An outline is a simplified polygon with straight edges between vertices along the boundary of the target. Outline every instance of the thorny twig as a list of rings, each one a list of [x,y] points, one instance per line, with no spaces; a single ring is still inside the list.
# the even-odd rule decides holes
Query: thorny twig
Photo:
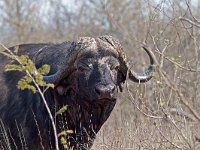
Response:
[[[191,145],[188,141],[186,137],[182,131],[177,125],[174,120],[171,116],[171,115],[163,111],[163,112],[168,119],[173,125],[181,134],[181,135],[186,143],[187,143],[190,148],[191,148]]]
[[[162,132],[156,123],[154,121],[154,124],[160,134],[165,140],[178,149],[182,150],[182,148],[177,145],[173,142],[168,139]]]
[[[1,118],[0,120],[0,125],[1,129],[0,127],[2,134],[2,135],[6,143],[7,147],[5,147],[9,150],[11,150],[9,138],[8,140],[8,136],[6,130],[4,126],[4,124]],[[0,148],[1,148],[1,147],[0,146]]]
[[[176,84],[172,83],[170,79],[169,79],[167,75],[163,70],[159,69],[159,71],[158,71],[161,76],[164,80],[167,86],[168,86],[174,90],[177,94],[179,96],[180,100],[181,101],[183,105],[185,105],[194,116],[200,123],[200,117],[199,115],[194,108],[193,109],[191,105],[190,107],[190,105],[187,101],[183,94],[182,93],[178,88]]]
[[[190,7],[191,7],[189,3],[189,1],[185,0],[185,2],[187,6],[190,13],[190,14],[195,21],[196,22],[200,24],[200,20],[199,20],[194,16]]]
[[[38,131],[38,135],[39,137],[40,143],[42,150],[46,150],[44,148],[43,141],[41,136],[41,132],[39,128],[39,127],[35,114],[33,110],[32,111],[33,115],[35,123],[36,123],[36,126]]]
[[[200,122],[200,117],[199,115],[189,104],[182,93],[178,88],[176,84],[175,84],[169,79],[167,75],[161,68],[162,67],[158,67],[158,72],[164,80],[167,86],[168,86],[174,90],[177,94],[179,96],[180,100],[182,103],[183,104],[187,107],[197,120]],[[159,49],[157,49],[158,52],[163,55],[163,54],[159,52]],[[176,65],[178,64],[174,62],[175,66]],[[180,65],[179,66],[180,68]]]
[[[192,25],[196,26],[196,27],[200,28],[200,23],[198,21],[197,23],[187,18],[183,17],[179,17],[179,18],[181,21],[185,21]]]
[[[200,72],[200,68],[198,71],[198,69],[194,69],[189,66],[188,68],[185,67],[175,61],[174,61],[168,57],[164,55],[164,53],[167,47],[164,48],[162,52],[160,52],[159,48],[158,48],[154,37],[151,35],[152,40],[155,47],[155,52],[159,54],[162,58],[164,58],[173,64],[174,64],[181,69],[186,70],[184,71],[196,72]],[[159,65],[160,67],[162,66],[160,65]]]
[[[161,119],[164,117],[160,116],[156,116],[148,114],[141,110],[137,104],[136,103],[133,96],[130,91],[129,88],[129,86],[126,78],[126,88],[128,92],[129,96],[131,99],[128,99],[132,102],[130,103],[133,103],[136,108],[144,115],[151,118],[157,119]],[[128,77],[128,74],[129,70],[127,72],[127,76],[125,77]],[[155,60],[156,62],[157,65],[157,60]],[[143,46],[145,46],[144,43]],[[132,68],[128,68],[130,69]]]
[[[128,86],[128,82],[126,85],[126,86],[129,96],[131,99],[128,100],[132,101],[130,102],[134,104],[133,105],[144,115],[151,118],[156,119],[163,119],[163,117],[161,116],[156,116],[148,114],[141,110],[137,104],[136,103],[133,97],[133,96],[130,91]]]

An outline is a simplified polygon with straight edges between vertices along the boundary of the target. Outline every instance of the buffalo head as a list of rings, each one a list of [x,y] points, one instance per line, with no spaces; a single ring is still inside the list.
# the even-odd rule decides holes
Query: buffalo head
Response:
[[[116,94],[118,90],[122,90],[121,84],[125,81],[127,77],[131,80],[135,82],[145,82],[149,80],[152,76],[152,72],[154,71],[154,65],[155,63],[154,56],[151,51],[150,51],[144,47],[144,49],[150,57],[150,65],[148,69],[143,73],[136,73],[129,68],[126,61],[126,57],[124,52],[121,46],[118,41],[110,36],[105,36],[97,38],[92,38],[88,37],[80,38],[79,41],[72,43],[67,50],[68,52],[63,51],[58,55],[63,55],[66,57],[61,60],[54,61],[49,65],[54,69],[52,74],[43,77],[43,80],[48,83],[52,83],[56,84],[56,89],[60,95],[65,95],[66,93],[73,92],[76,96],[76,98],[81,99],[88,101],[93,102],[101,100],[112,100],[116,99]]]

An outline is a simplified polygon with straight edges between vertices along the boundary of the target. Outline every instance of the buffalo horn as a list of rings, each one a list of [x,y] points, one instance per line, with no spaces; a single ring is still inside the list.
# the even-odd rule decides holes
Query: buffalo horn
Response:
[[[145,47],[143,45],[143,48],[147,53],[150,59],[150,65],[146,71],[142,73],[137,73],[131,70],[129,70],[128,75],[129,79],[134,82],[140,82],[138,83],[143,82],[145,82],[151,79],[152,77],[153,72],[155,71],[156,59],[153,53]]]

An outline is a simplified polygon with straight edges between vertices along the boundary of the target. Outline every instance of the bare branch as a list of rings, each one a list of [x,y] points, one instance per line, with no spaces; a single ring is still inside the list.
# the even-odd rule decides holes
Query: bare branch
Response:
[[[196,26],[196,27],[200,28],[200,26],[199,22],[195,22],[187,18],[183,17],[179,17],[179,18],[181,21],[185,21],[192,25]]]

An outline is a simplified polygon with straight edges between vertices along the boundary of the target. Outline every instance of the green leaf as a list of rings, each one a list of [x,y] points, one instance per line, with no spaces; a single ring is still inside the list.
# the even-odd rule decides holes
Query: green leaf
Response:
[[[34,65],[32,64],[33,65],[29,64],[24,66],[24,70],[27,71],[32,75],[34,75],[36,69]]]
[[[4,55],[4,56],[8,56],[7,57],[12,59],[15,60],[15,57],[7,52],[3,51],[0,51],[0,53]]]
[[[24,78],[27,83],[30,83],[34,80],[32,78],[27,75],[25,76],[24,77]]]
[[[65,130],[61,132],[58,134],[58,137],[64,136],[68,136],[66,135],[74,133],[73,130]]]
[[[67,140],[63,137],[61,137],[60,141],[64,148],[64,149],[68,149],[69,148]]]
[[[30,85],[28,85],[27,88],[28,89],[32,91],[34,93],[38,92],[37,91],[37,90],[34,86]]]
[[[19,45],[18,45],[14,47],[14,51],[16,55],[17,54],[19,50]]]
[[[27,89],[31,90],[34,94],[35,93],[37,92],[36,88],[32,85],[29,85],[25,79],[23,78],[19,80],[17,86],[17,88],[22,90]]]
[[[42,75],[44,75],[48,74],[50,70],[50,66],[45,64],[40,69],[39,67],[38,71],[35,67],[34,63],[29,58],[27,55],[23,55],[19,56],[13,55],[8,52],[1,51],[0,53],[2,53],[8,57],[12,58],[14,60],[19,61],[20,64],[19,65],[13,64],[6,65],[5,70],[6,71],[16,71],[25,72],[26,74],[23,78],[18,81],[18,83],[17,87],[22,90],[27,89],[31,90],[34,93],[38,92],[37,91],[36,87],[30,84],[31,82],[32,84],[33,80],[34,78],[36,82],[39,86],[46,87],[46,89],[50,88],[54,88],[54,84],[48,83],[48,84],[42,80]],[[16,47],[16,52],[18,51],[18,47]],[[35,73],[36,71],[37,70],[37,74]],[[60,112],[61,114],[63,113],[61,112]],[[30,76],[31,74],[31,78]],[[63,111],[65,111],[64,109]],[[15,56],[17,57],[14,57]]]
[[[160,77],[159,76],[157,72],[153,72],[152,75],[152,77],[156,78]]]
[[[46,84],[46,86],[50,88],[54,88],[56,86],[54,84],[50,83]]]
[[[49,73],[50,71],[50,66],[46,64],[44,65],[40,68],[37,70],[41,75],[45,75]]]
[[[66,138],[64,137],[67,136],[69,134],[75,133],[71,130],[65,130],[67,131],[62,131],[62,132],[58,134],[58,138],[61,137],[60,140],[61,144],[63,145],[64,149],[68,149],[68,142]]]
[[[20,55],[22,56],[18,56],[19,61],[23,64],[24,64],[24,65],[28,63],[28,56],[24,55]]]
[[[64,106],[56,112],[56,115],[61,115],[67,110],[68,106],[69,105],[66,105]]]
[[[43,75],[39,74],[37,76],[36,74],[35,80],[36,78],[36,83],[41,86],[46,86],[46,83],[42,80],[42,76]]]
[[[19,72],[23,71],[23,69],[21,65],[9,64],[5,66],[5,70],[6,72],[9,71],[21,71]]]

